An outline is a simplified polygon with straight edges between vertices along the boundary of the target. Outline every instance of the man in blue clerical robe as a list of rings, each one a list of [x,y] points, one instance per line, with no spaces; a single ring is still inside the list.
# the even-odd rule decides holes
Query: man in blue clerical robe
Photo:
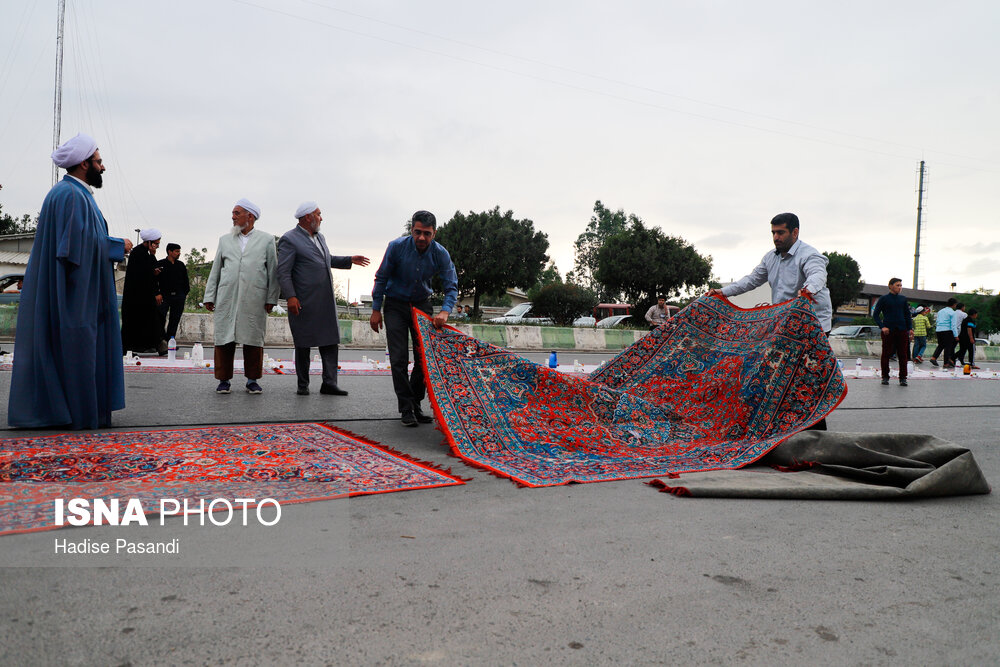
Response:
[[[113,263],[122,260],[133,244],[127,239],[109,237],[107,224],[94,199],[92,188],[101,188],[104,165],[94,139],[81,133],[52,152],[54,163],[68,172],[49,192],[42,206],[19,305],[7,423],[14,427],[27,428],[64,426],[75,429],[110,427],[112,411],[125,408],[121,339]]]

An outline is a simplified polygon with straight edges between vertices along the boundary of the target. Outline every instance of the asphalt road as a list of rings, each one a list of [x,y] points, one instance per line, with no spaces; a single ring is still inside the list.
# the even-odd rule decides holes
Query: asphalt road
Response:
[[[112,527],[87,527],[0,537],[0,563],[23,565],[0,568],[0,665],[273,664],[673,664],[983,665],[1000,663],[1000,503],[995,495],[895,502],[769,501],[679,498],[658,492],[637,480],[526,490],[448,457],[439,432],[428,426],[407,430],[397,422],[389,377],[343,377],[349,397],[295,396],[295,376],[265,376],[263,395],[215,395],[211,375],[128,374],[127,409],[115,415],[121,429],[323,420],[472,478],[466,485],[285,506],[279,532],[184,530],[184,565],[168,567],[136,561],[104,567],[24,567],[49,562],[54,540],[113,537]],[[1000,480],[1000,381],[913,381],[908,388],[850,379],[848,399],[827,419],[831,431],[927,433],[970,447],[991,483]],[[11,374],[0,372],[5,395]],[[6,430],[0,438],[25,434]]]

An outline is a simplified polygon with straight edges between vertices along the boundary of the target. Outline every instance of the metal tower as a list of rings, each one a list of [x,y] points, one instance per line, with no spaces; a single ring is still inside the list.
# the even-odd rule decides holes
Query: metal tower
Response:
[[[923,197],[925,190],[924,182],[925,172],[925,163],[922,159],[919,166],[919,175],[918,196],[917,217],[916,236],[914,260],[913,281],[912,289],[918,289],[919,266],[922,218],[922,209]]]

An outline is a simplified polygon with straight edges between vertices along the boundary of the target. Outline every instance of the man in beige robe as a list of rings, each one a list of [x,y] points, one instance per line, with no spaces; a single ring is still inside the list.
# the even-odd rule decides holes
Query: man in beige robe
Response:
[[[236,344],[242,344],[247,392],[253,394],[263,393],[258,381],[262,377],[264,340],[267,316],[278,302],[277,257],[274,236],[255,228],[261,209],[247,199],[241,199],[234,207],[232,214],[233,230],[221,237],[205,291],[204,302],[207,309],[214,312],[215,377],[219,382],[216,393],[230,393]]]

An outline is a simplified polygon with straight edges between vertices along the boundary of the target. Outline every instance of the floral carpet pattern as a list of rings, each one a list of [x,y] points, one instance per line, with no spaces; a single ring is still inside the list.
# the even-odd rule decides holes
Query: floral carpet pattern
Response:
[[[146,513],[158,511],[160,499],[201,499],[272,498],[281,504],[463,484],[460,478],[338,429],[314,423],[211,427],[175,430],[80,433],[35,437],[0,439],[0,534],[53,529],[55,498],[122,499],[139,499]]]
[[[425,314],[413,314],[424,346],[428,388],[453,453],[466,462],[529,487],[670,475],[684,472],[739,468],[756,460],[787,438],[821,420],[843,400],[848,389],[819,323],[804,296],[779,305],[744,310],[719,297],[703,297],[585,378],[560,373],[447,327],[436,331]]]

